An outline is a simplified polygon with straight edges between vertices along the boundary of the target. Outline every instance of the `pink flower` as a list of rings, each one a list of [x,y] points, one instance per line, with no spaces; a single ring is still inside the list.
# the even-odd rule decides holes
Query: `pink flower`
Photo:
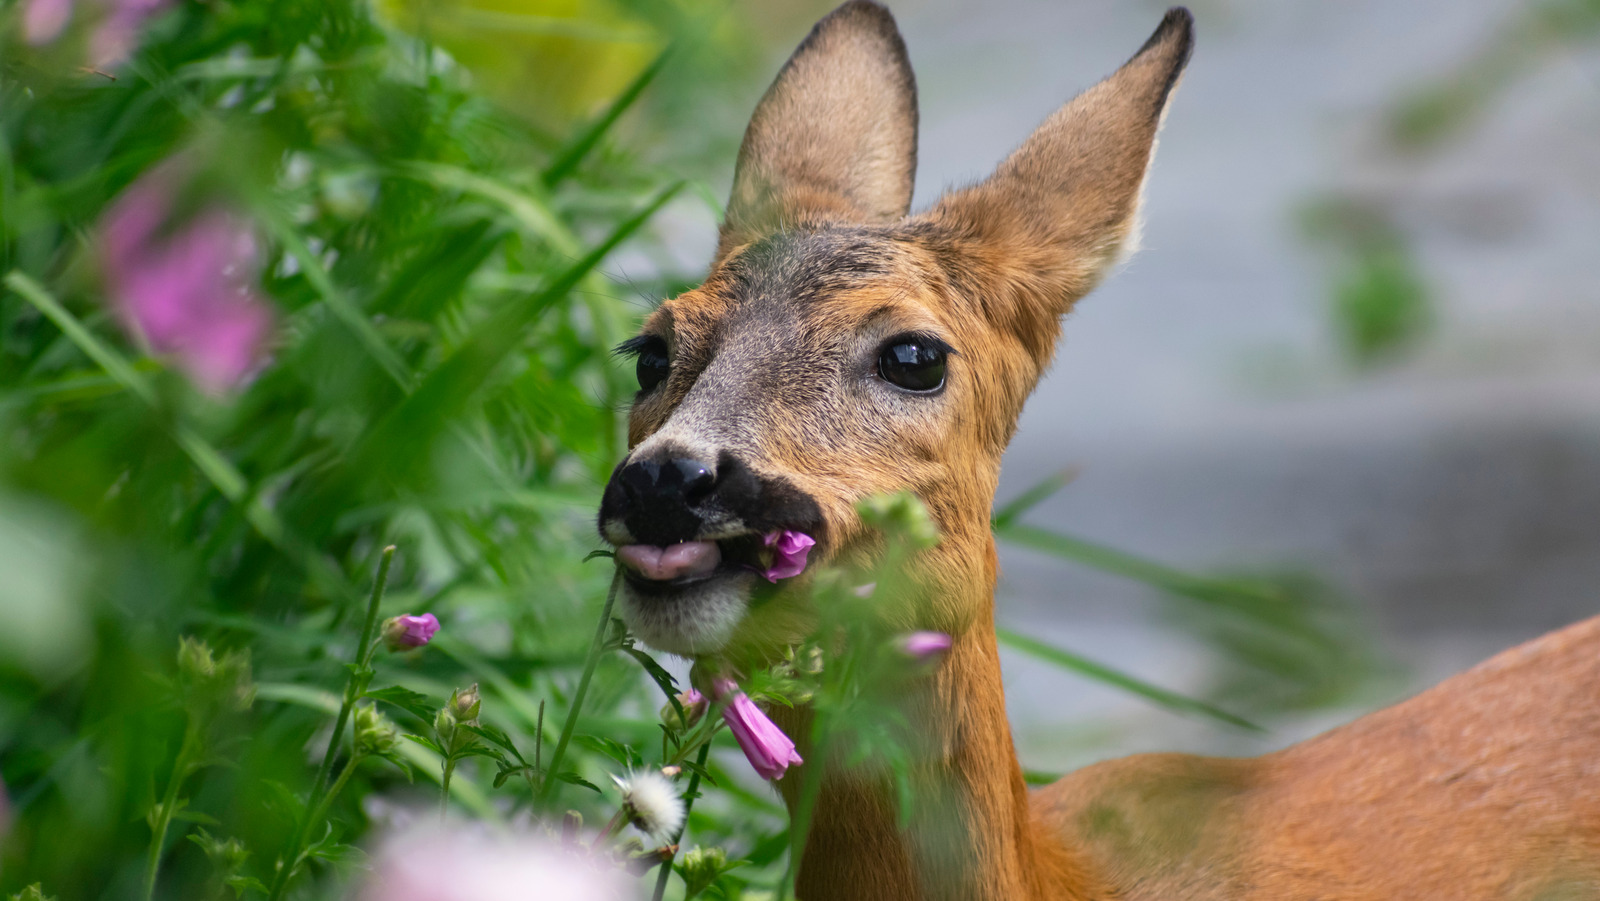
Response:
[[[764,545],[774,550],[773,560],[762,574],[771,582],[799,575],[805,569],[809,552],[816,542],[812,537],[806,534],[789,529],[764,535]]]
[[[752,766],[763,779],[776,780],[782,777],[789,766],[803,763],[793,743],[732,680],[718,678],[713,680],[713,690],[720,699],[732,695],[732,699],[723,710],[724,720]]]
[[[381,635],[387,647],[392,651],[412,649],[427,645],[441,627],[434,613],[427,613],[420,616],[405,614],[388,619],[382,624]]]
[[[915,660],[931,660],[941,656],[949,650],[952,644],[951,636],[943,632],[931,631],[916,631],[901,636],[896,643],[900,651]]]
[[[202,206],[189,220],[177,224],[170,221],[179,184],[170,165],[145,175],[125,191],[101,221],[103,267],[112,306],[126,327],[146,340],[154,352],[170,356],[204,390],[216,394],[239,385],[262,364],[273,323],[272,312],[253,287],[257,258],[256,239],[242,219],[216,205]]]
[[[421,828],[387,840],[375,856],[371,877],[359,896],[364,901],[518,901],[532,897],[582,901],[625,901],[637,898],[630,879],[601,859],[570,852],[554,841],[537,835],[505,835],[481,826],[480,827]]]
[[[113,67],[126,61],[137,45],[139,33],[146,21],[168,4],[169,0],[101,0],[97,5],[102,9],[99,24],[90,36],[90,62],[97,67]],[[75,0],[25,0],[23,15],[24,39],[35,46],[50,43],[60,36],[74,13]]]
[[[23,27],[24,37],[27,42],[34,45],[41,45],[53,41],[61,34],[71,17],[73,10],[73,0],[27,0],[23,9]]]
[[[101,23],[90,38],[90,59],[94,66],[101,67],[112,67],[120,64],[128,59],[137,45],[139,34],[146,20],[161,10],[168,0],[110,0],[109,9]]]

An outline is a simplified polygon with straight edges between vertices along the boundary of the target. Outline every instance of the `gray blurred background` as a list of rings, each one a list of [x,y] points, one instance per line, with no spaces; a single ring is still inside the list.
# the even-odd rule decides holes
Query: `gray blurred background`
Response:
[[[1126,752],[1157,749],[1249,753],[1279,746],[1411,693],[1512,644],[1600,611],[1600,39],[1600,2],[1200,0],[1196,54],[1173,104],[1147,190],[1144,249],[1070,316],[1056,365],[1031,402],[1006,462],[1000,502],[1067,468],[1075,477],[1026,521],[1196,572],[1296,572],[1325,582],[1372,655],[1356,688],[1315,712],[1262,711],[1263,736],[1191,720],[1008,651],[1003,656],[1024,765],[1051,771]],[[918,207],[947,187],[980,179],[1046,115],[1129,57],[1156,25],[1164,4],[1105,0],[892,1],[918,74],[922,115]],[[1139,583],[1003,544],[1000,622],[1175,691],[1199,695],[1222,657],[1172,616],[1173,602]],[[777,66],[825,3],[773,13],[770,69],[728,101],[740,124]],[[689,203],[671,218],[687,268],[703,267],[712,239],[710,213]]]

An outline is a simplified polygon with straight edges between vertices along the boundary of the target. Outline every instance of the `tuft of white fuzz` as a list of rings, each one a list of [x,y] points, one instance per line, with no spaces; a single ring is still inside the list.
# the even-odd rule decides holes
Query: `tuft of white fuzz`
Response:
[[[666,842],[672,839],[684,823],[685,811],[682,799],[670,780],[660,773],[652,770],[630,772],[626,778],[613,777],[620,790],[632,824],[657,841]]]

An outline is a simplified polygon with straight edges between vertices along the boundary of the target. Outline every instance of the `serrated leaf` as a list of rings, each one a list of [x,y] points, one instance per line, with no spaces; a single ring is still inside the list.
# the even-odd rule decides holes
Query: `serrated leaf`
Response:
[[[459,749],[452,755],[452,759],[458,760],[473,756],[489,758],[498,762],[504,762],[505,758],[498,750],[480,745],[470,745]]]
[[[275,780],[262,780],[271,797],[270,803],[280,808],[290,820],[297,821],[305,814],[305,802],[291,789],[283,783]]]
[[[526,764],[526,760],[522,756],[507,733],[496,727],[486,724],[472,725],[468,724],[461,727],[477,735],[492,744],[509,751],[518,762]]]
[[[555,778],[563,782],[587,788],[597,794],[603,794],[600,788],[584,779],[573,772],[569,771],[555,774]]]
[[[209,826],[221,826],[220,821],[213,817],[197,811],[185,810],[179,810],[174,813],[172,819],[176,821],[187,822]]]
[[[606,737],[587,734],[579,734],[574,737],[573,741],[581,746],[601,754],[627,767],[636,767],[642,765],[642,756],[631,747]]]
[[[363,697],[387,703],[414,715],[425,721],[431,721],[438,707],[424,694],[398,686],[391,686],[383,688],[366,691]]]
[[[259,880],[253,877],[236,875],[228,878],[225,884],[230,888],[234,890],[236,898],[242,898],[246,890],[269,894],[269,888]]]
[[[647,653],[635,647],[627,646],[622,650],[639,663],[656,684],[674,710],[681,723],[685,718],[685,714],[677,697],[678,687],[674,677]]]
[[[443,757],[446,753],[432,740],[420,735],[410,733],[406,733],[401,736],[426,748]]]

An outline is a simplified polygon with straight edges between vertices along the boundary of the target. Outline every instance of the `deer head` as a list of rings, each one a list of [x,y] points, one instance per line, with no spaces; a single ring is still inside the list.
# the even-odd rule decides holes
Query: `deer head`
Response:
[[[820,21],[788,61],[755,110],[740,150],[732,194],[710,273],[702,286],[662,303],[623,350],[636,355],[640,389],[629,419],[629,451],[606,488],[598,526],[622,564],[621,612],[633,633],[655,648],[684,655],[771,651],[806,634],[805,575],[771,584],[763,575],[768,537],[787,530],[814,537],[813,562],[871,553],[873,544],[855,513],[858,500],[907,489],[922,498],[944,537],[916,566],[916,597],[893,612],[906,626],[958,633],[990,613],[996,566],[988,519],[1002,456],[1027,396],[1051,360],[1060,320],[1136,242],[1139,198],[1167,101],[1190,54],[1191,17],[1175,8],[1129,63],[1054,113],[983,183],[947,194],[927,212],[909,214],[916,158],[917,93],[904,45],[888,11],[873,2],[851,0]]]

